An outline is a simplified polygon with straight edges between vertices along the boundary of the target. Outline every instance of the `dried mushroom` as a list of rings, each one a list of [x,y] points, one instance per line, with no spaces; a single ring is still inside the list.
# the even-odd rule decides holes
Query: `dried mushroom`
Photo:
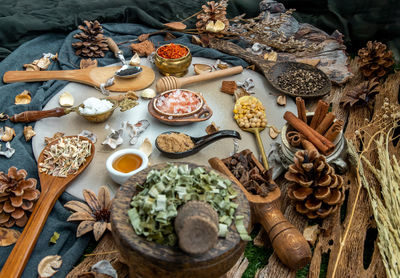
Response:
[[[152,144],[148,138],[145,138],[143,142],[139,148],[139,150],[146,154],[146,156],[150,157],[149,156],[151,155],[153,148]]]
[[[272,139],[276,139],[280,133],[280,131],[274,126],[270,126],[269,130],[269,134]]]
[[[2,247],[11,245],[15,243],[18,239],[21,234],[21,232],[17,231],[17,230],[0,227],[0,246]]]
[[[24,136],[26,141],[32,140],[30,139],[37,134],[35,132],[32,127],[32,126],[25,126],[24,129]]]
[[[7,142],[6,145],[6,150],[4,151],[0,151],[0,155],[4,156],[8,158],[13,157],[11,156],[15,153],[15,149],[11,147],[11,146],[10,142]],[[1,148],[1,143],[0,145],[0,150]]]
[[[205,130],[207,134],[210,134],[218,132],[221,129],[217,126],[216,126],[215,122],[212,122],[211,124],[207,126]]]
[[[40,68],[38,66],[31,64],[24,64],[24,68],[26,68],[26,71],[40,71]]]
[[[58,271],[57,269],[61,267],[62,263],[62,261],[61,256],[57,255],[50,255],[52,256],[47,256],[43,258],[40,262],[38,266],[38,271],[39,277],[44,278],[51,277]]]
[[[15,97],[15,104],[19,105],[22,104],[29,104],[31,101],[31,95],[29,91],[27,90],[25,90],[19,94]]]
[[[16,134],[14,129],[7,126],[4,127],[4,132],[2,128],[1,129],[0,133],[2,133],[1,140],[5,142],[11,141],[14,137]]]
[[[135,53],[130,60],[129,64],[132,66],[136,66],[140,65],[141,61],[140,57],[139,57],[138,53],[135,52]]]
[[[81,221],[78,227],[76,236],[79,237],[89,232],[93,231],[94,236],[96,241],[98,241],[107,229],[111,232],[110,215],[111,202],[109,190],[106,186],[101,186],[97,196],[92,191],[87,189],[83,190],[83,195],[86,203],[74,200],[68,202],[63,206],[75,212],[66,220],[69,221]]]
[[[98,142],[97,141],[97,135],[92,132],[88,130],[82,130],[80,134],[78,135],[81,136],[85,137],[87,138],[93,142],[94,143]]]
[[[285,95],[282,95],[278,96],[277,100],[277,104],[282,105],[280,106],[285,106],[287,102],[286,97]]]
[[[59,103],[61,107],[72,107],[74,104],[74,97],[68,92],[64,92],[60,95],[59,99]]]
[[[0,113],[0,121],[5,121],[9,119],[9,116],[8,115],[4,113]]]
[[[212,71],[212,67],[210,65],[204,64],[193,64],[194,70],[194,72],[198,75],[204,73],[210,72]]]

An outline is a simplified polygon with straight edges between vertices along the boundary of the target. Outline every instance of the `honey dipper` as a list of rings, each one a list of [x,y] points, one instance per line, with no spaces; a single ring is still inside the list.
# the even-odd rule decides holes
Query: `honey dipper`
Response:
[[[166,76],[158,80],[156,84],[156,91],[160,93],[169,90],[181,88],[186,85],[199,82],[218,78],[222,77],[229,76],[240,73],[244,70],[242,66],[237,66],[230,68],[216,71],[193,76],[179,78],[172,76]]]

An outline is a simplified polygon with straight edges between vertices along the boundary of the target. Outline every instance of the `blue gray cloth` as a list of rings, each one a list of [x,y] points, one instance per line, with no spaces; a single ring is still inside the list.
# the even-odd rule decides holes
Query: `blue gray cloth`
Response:
[[[92,235],[86,235],[80,238],[75,238],[77,224],[65,221],[71,213],[63,207],[64,203],[74,198],[67,193],[63,193],[51,212],[23,274],[22,277],[36,277],[37,266],[41,259],[48,255],[61,255],[63,262],[61,269],[54,277],[65,277],[84,252]],[[72,46],[73,36],[79,31],[75,31],[67,35],[58,33],[45,34],[22,45],[0,63],[0,77],[7,71],[14,70],[23,70],[23,65],[41,57],[43,53],[59,53],[59,63],[52,62],[48,70],[57,70],[78,69],[81,58],[75,55]],[[0,80],[0,111],[10,115],[29,110],[41,110],[50,99],[68,83],[64,81],[52,80],[47,82],[19,83],[5,84]],[[27,124],[20,123],[16,124],[6,120],[6,122],[0,122],[0,128],[6,125],[14,128],[17,135],[11,142],[11,146],[17,150],[10,159],[0,156],[0,171],[7,172],[9,167],[15,166],[19,169],[26,169],[29,177],[38,178],[36,162],[34,158],[30,141],[26,143],[23,133],[23,129]],[[117,43],[136,38],[141,34],[156,31],[136,24],[104,24],[104,34],[113,38]],[[235,65],[247,66],[246,62],[238,58],[224,54],[215,50],[201,47],[190,43],[190,36],[174,33],[178,37],[173,42],[186,44],[194,56],[198,56],[222,60]],[[31,103],[23,105],[14,105],[14,97],[24,90],[29,90],[32,95]],[[107,52],[106,57],[98,59],[99,67],[118,62],[111,52]],[[13,246],[0,247],[0,268],[4,264]],[[150,38],[156,46],[166,43],[162,34]],[[55,231],[61,236],[55,245],[49,245],[49,240]],[[131,57],[132,53],[127,44],[120,47],[126,57]],[[1,147],[4,151],[5,144]]]

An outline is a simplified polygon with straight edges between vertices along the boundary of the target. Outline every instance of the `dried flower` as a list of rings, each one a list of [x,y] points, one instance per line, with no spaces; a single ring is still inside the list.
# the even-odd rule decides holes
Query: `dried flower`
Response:
[[[63,206],[75,212],[66,220],[69,221],[82,221],[77,228],[77,232],[76,236],[79,237],[91,231],[93,231],[94,236],[96,241],[98,241],[107,229],[111,231],[110,217],[110,212],[111,202],[109,190],[106,186],[101,186],[98,193],[98,197],[96,197],[95,193],[88,189],[83,190],[83,194],[86,204],[82,202],[76,201],[69,201]]]
[[[356,104],[367,104],[375,95],[379,93],[380,88],[379,83],[376,78],[370,80],[362,82],[352,89],[347,92],[342,98],[340,101],[343,105],[344,106],[350,105],[352,107]]]

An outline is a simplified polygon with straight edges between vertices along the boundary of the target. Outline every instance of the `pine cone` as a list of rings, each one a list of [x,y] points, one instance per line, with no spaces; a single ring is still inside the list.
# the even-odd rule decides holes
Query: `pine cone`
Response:
[[[341,98],[340,103],[343,103],[343,107],[344,106],[350,105],[352,107],[356,104],[368,104],[371,99],[373,99],[374,96],[379,93],[380,88],[379,83],[376,78],[366,81],[362,82],[355,87],[349,91]]]
[[[290,165],[288,171],[285,175],[286,179],[292,182],[288,190],[288,195],[295,203],[296,209],[299,213],[304,214],[311,219],[320,218],[324,218],[337,210],[343,202],[345,197],[343,189],[343,178],[335,173],[334,169],[326,161],[325,156],[321,155],[316,151],[309,152],[302,150],[295,153],[294,164]]]
[[[391,51],[387,50],[387,46],[381,42],[373,41],[368,41],[367,46],[359,50],[358,54],[360,58],[360,69],[363,75],[368,78],[381,77],[383,76],[390,70],[394,63],[393,55]]]
[[[18,170],[14,166],[9,168],[8,175],[0,171],[0,226],[11,227],[15,224],[19,227],[23,227],[27,223],[28,217],[25,212],[27,211],[31,212],[35,201],[39,198],[40,192],[36,188],[37,181],[33,178],[25,179],[28,173],[23,169]]]
[[[77,28],[83,32],[74,35],[74,38],[82,41],[71,44],[76,50],[75,54],[82,57],[87,57],[91,58],[98,57],[103,57],[105,56],[104,52],[109,50],[106,38],[103,34],[103,28],[97,20],[93,22],[91,21],[84,21],[85,26],[81,25]]]
[[[203,12],[196,17],[200,20],[196,23],[196,28],[201,32],[206,32],[206,27],[211,21],[215,24],[218,20],[222,22],[225,26],[225,28],[220,31],[225,31],[228,29],[229,25],[229,21],[226,17],[226,12],[227,2],[226,0],[222,0],[222,1],[216,3],[215,1],[207,2],[207,5],[202,5]]]

